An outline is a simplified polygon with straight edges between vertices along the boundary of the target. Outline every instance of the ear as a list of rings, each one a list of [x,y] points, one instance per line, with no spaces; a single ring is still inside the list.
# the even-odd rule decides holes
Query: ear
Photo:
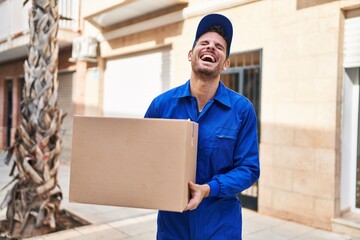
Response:
[[[190,50],[188,54],[188,61],[191,61],[192,54],[192,50]]]
[[[231,63],[229,58],[227,59],[226,59],[223,65],[223,70],[225,71],[230,67],[230,63]]]

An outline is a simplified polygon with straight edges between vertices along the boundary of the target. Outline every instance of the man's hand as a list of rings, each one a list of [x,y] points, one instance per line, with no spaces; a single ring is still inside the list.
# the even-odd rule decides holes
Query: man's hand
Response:
[[[189,183],[189,187],[191,195],[191,198],[188,203],[184,211],[196,209],[199,204],[200,204],[202,200],[208,196],[209,196],[210,192],[210,186],[207,184],[199,185],[194,183],[190,181]]]

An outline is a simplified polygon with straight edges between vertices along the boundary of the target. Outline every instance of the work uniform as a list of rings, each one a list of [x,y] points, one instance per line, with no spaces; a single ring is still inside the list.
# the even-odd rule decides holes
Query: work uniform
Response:
[[[242,220],[241,215],[241,206],[236,194],[248,188],[258,179],[260,171],[259,169],[258,142],[256,128],[256,114],[250,101],[243,96],[227,88],[220,82],[215,95],[204,107],[202,111],[198,111],[197,99],[190,92],[190,80],[183,85],[170,90],[155,98],[145,114],[145,118],[189,119],[199,124],[196,184],[210,184],[210,195],[201,202],[197,209],[180,213],[164,211],[158,211],[158,226],[157,239],[204,240],[212,239],[221,240],[241,239]]]

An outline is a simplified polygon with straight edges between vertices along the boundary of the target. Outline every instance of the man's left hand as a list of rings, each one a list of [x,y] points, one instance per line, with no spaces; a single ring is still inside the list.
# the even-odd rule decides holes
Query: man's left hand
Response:
[[[209,196],[210,190],[210,186],[207,184],[199,185],[194,183],[190,181],[189,183],[189,187],[191,195],[191,198],[188,203],[184,211],[196,209],[203,199]]]

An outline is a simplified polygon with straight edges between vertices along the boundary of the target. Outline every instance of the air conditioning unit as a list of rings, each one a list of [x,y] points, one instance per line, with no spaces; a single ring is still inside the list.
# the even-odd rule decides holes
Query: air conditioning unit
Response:
[[[97,62],[98,52],[98,42],[95,37],[85,36],[79,36],[73,40],[72,49],[72,55],[69,61],[73,62],[80,61],[93,62]]]

